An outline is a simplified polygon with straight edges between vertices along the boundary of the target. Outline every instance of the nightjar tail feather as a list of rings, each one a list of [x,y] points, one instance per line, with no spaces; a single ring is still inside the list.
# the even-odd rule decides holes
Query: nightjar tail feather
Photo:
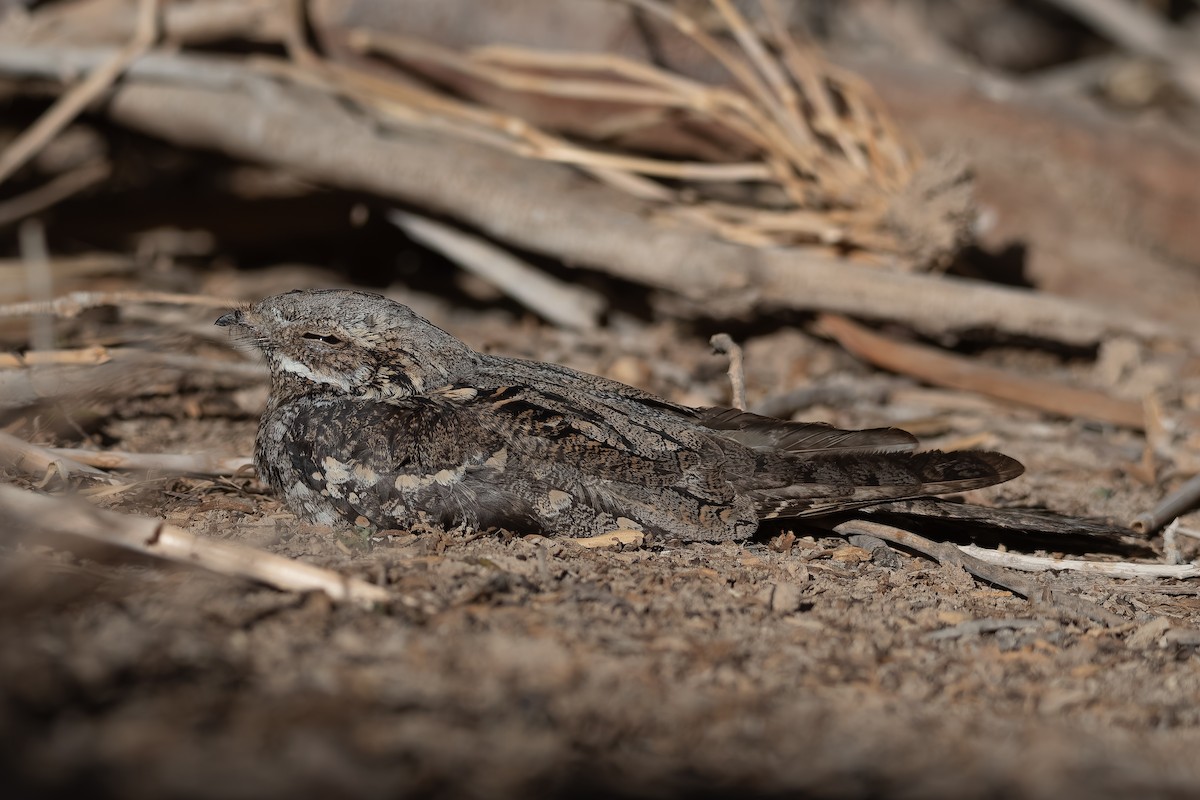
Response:
[[[790,465],[789,484],[769,489],[751,489],[761,517],[765,519],[801,518],[850,510],[881,502],[960,492],[983,488],[1016,478],[1024,472],[1024,466],[1015,459],[994,451],[967,451],[945,452],[936,450],[919,453],[889,453],[870,455],[831,456],[800,460]]]

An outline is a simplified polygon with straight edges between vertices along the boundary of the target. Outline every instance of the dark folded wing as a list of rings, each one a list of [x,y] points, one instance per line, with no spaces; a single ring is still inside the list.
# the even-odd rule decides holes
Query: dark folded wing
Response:
[[[895,428],[881,428],[852,431],[839,429],[827,424],[786,421],[734,409],[711,407],[697,410],[698,420],[701,425],[753,449],[771,449],[799,453],[841,452],[846,453],[875,453],[908,452],[916,448],[918,441],[911,433]]]
[[[863,507],[883,502],[965,491],[997,484],[1019,476],[1024,468],[1020,463],[1002,454],[988,451],[968,451],[952,452],[930,451],[925,453],[837,454],[811,458],[788,459],[783,465],[773,465],[774,470],[783,471],[782,485],[761,489],[750,488],[749,493],[757,502],[760,514],[764,519],[815,516]]]

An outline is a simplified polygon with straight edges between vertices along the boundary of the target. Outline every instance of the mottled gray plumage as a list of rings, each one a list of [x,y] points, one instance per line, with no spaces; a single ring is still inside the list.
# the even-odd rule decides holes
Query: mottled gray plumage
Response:
[[[825,425],[782,421],[726,408],[687,408],[617,382],[557,365],[481,354],[398,303],[374,294],[332,290],[288,292],[222,316],[216,324],[238,327],[266,355],[273,383],[258,435],[255,462],[260,476],[299,514],[316,522],[402,528],[421,522],[585,537],[627,527],[686,540],[732,540],[751,536],[762,519],[817,516],[893,500],[980,488],[1020,475],[1021,464],[995,452],[915,453],[916,438],[896,428],[844,431]]]

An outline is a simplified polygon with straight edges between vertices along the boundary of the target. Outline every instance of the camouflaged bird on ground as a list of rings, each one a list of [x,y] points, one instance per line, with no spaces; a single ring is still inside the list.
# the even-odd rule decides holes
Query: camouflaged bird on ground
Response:
[[[322,290],[284,293],[222,316],[216,324],[235,327],[266,355],[273,385],[258,434],[255,461],[260,476],[300,515],[314,522],[402,529],[424,522],[481,529],[502,527],[518,532],[587,537],[626,527],[681,540],[736,540],[752,536],[762,519],[814,517],[890,501],[980,488],[1014,478],[1024,470],[1018,462],[994,451],[917,452],[914,436],[893,427],[849,432],[820,424],[783,421],[727,408],[686,408],[621,383],[553,364],[481,354],[398,303],[378,295],[352,291]]]

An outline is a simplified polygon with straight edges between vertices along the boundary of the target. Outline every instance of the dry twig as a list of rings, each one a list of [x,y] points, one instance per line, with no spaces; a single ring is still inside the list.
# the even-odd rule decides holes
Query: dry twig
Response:
[[[1142,56],[1163,61],[1168,64],[1178,85],[1196,101],[1200,103],[1200,61],[1194,43],[1185,35],[1177,35],[1151,10],[1141,5],[1120,0],[1051,0],[1055,5],[1077,16],[1122,46]]]
[[[61,96],[52,107],[29,128],[20,134],[0,155],[0,182],[1,184],[68,125],[85,108],[113,84],[126,68],[152,47],[158,37],[158,22],[159,0],[141,0],[138,24],[132,40],[105,64],[91,73],[85,80]]]
[[[677,204],[672,209],[734,241],[758,245],[834,241],[896,251],[895,232],[881,223],[891,193],[911,179],[917,156],[899,137],[866,84],[825,63],[811,48],[800,48],[783,25],[773,30],[783,57],[768,49],[755,30],[727,0],[712,0],[733,35],[740,52],[721,43],[684,14],[652,0],[631,3],[669,22],[700,45],[735,78],[732,86],[704,84],[650,65],[609,54],[551,53],[495,46],[464,53],[423,40],[360,28],[346,33],[346,42],[361,53],[379,53],[410,64],[432,64],[505,90],[630,106],[642,124],[661,124],[683,112],[745,142],[760,160],[741,163],[684,162],[624,154],[578,145],[513,115],[453,101],[443,95],[384,80],[341,65],[304,58],[301,64],[332,79],[333,85],[383,114],[406,124],[432,125],[452,135],[487,143],[527,157],[573,164],[642,198],[671,199],[675,193],[640,176],[664,177],[698,182],[735,180],[774,183],[789,200],[789,210],[810,209],[799,213],[779,213],[751,205],[714,204],[699,208]],[[592,133],[598,140],[613,132],[597,130]],[[802,101],[812,114],[801,112]]]
[[[841,535],[866,534],[921,553],[945,565],[957,566],[978,578],[1018,594],[1036,603],[1045,603],[1061,612],[1094,620],[1108,626],[1124,625],[1125,620],[1076,595],[1058,592],[962,551],[953,544],[934,541],[905,530],[882,524],[863,520],[851,520],[834,526],[833,530]]]
[[[734,408],[741,410],[746,410],[746,396],[743,349],[734,342],[731,336],[726,333],[717,333],[710,338],[710,344],[717,353],[725,354],[729,357],[728,374],[731,386],[731,401]]]
[[[439,252],[465,269],[478,276],[553,324],[569,329],[584,330],[595,328],[606,305],[604,298],[593,290],[556,280],[515,257],[505,250],[476,237],[426,218],[393,209],[387,217],[415,240]]]
[[[213,308],[228,308],[243,305],[235,299],[198,295],[148,291],[137,291],[91,292],[81,291],[72,293],[47,301],[35,301],[0,305],[0,317],[14,317],[36,315],[52,315],[64,318],[72,318],[88,309],[106,306],[117,306],[141,303],[199,306]]]
[[[232,476],[242,473],[253,466],[253,460],[248,457],[222,457],[209,454],[137,453],[107,450],[101,451],[56,447],[46,449],[51,454],[74,460],[75,462],[105,469],[146,470],[209,476]]]
[[[1112,397],[1097,391],[1089,391],[982,365],[972,360],[928,347],[891,340],[840,316],[826,315],[819,319],[820,328],[853,354],[877,366],[921,379],[932,384],[979,393],[1069,417],[1081,417],[1142,430],[1146,424],[1142,404]]]
[[[111,482],[115,480],[113,476],[73,458],[69,454],[56,452],[51,449],[32,444],[10,434],[0,431],[0,463],[6,464],[26,474],[46,482],[55,470],[64,480],[73,472]]]
[[[1061,559],[984,549],[974,545],[963,545],[958,548],[971,556],[987,563],[1023,571],[1037,572],[1050,571],[1074,571],[1116,578],[1161,578],[1184,579],[1200,577],[1200,566],[1193,564],[1145,564],[1129,562],[1100,562],[1075,559]]]
[[[1130,528],[1142,534],[1152,534],[1179,516],[1200,505],[1200,475],[1196,475],[1162,500],[1152,509],[1136,516],[1130,523]]]
[[[254,580],[284,591],[324,591],[332,600],[367,605],[388,602],[396,597],[384,588],[328,570],[228,541],[203,538],[158,519],[128,516],[96,508],[82,501],[48,497],[8,486],[0,486],[0,512],[11,521],[2,528],[11,536],[20,531],[50,532],[115,546],[174,562],[196,566],[221,574]]]
[[[106,347],[94,346],[85,348],[54,350],[33,350],[22,353],[0,353],[0,369],[23,368],[50,365],[92,365],[108,363],[111,359],[110,351]]]

